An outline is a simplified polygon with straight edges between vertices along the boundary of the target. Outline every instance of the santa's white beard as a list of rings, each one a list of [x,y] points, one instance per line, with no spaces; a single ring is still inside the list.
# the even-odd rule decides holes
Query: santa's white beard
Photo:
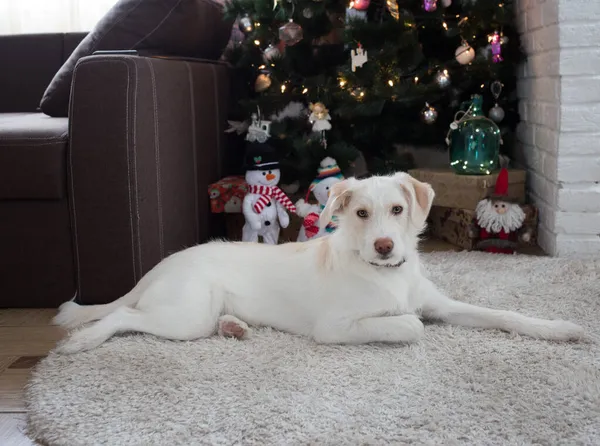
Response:
[[[483,228],[492,233],[498,233],[503,229],[506,233],[510,233],[520,228],[525,220],[525,213],[519,205],[505,202],[506,210],[503,214],[499,214],[494,207],[494,201],[487,199],[479,202],[476,208],[476,214],[478,225]]]

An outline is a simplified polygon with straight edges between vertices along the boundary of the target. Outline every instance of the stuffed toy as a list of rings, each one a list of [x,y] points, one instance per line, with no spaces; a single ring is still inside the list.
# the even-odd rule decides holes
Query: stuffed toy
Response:
[[[292,213],[296,213],[296,208],[284,192],[277,186],[281,176],[279,162],[275,150],[268,144],[252,143],[247,147],[246,156],[246,171],[245,178],[247,185],[247,192],[243,200],[242,209],[245,219],[242,235],[242,240],[246,242],[258,242],[260,236],[265,244],[278,244],[280,228],[285,228],[289,225],[290,219],[286,210]]]
[[[469,236],[476,240],[474,248],[478,250],[493,253],[515,254],[519,242],[529,242],[532,234],[532,228],[524,227],[526,216],[521,206],[516,202],[508,197],[508,171],[504,167],[500,172],[495,185],[494,193],[479,202],[476,208],[476,213],[474,221],[469,231]]]
[[[299,216],[304,218],[303,223],[300,229],[297,241],[301,242],[320,237],[334,231],[336,227],[336,221],[335,216],[328,224],[325,229],[319,229],[319,216],[326,204],[329,196],[330,188],[336,183],[341,182],[344,178],[339,168],[335,159],[328,157],[321,161],[318,171],[318,175],[311,184],[307,193],[306,199],[301,199],[296,203],[297,213]],[[318,204],[311,204],[308,202],[311,192],[317,200]]]

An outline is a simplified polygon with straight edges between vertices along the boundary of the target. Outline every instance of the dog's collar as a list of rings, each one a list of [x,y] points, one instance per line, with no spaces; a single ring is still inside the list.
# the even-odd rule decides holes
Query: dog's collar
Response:
[[[371,266],[385,268],[397,268],[401,267],[405,262],[406,264],[406,259],[404,258],[398,262],[394,264],[379,264],[372,262],[368,262]]]

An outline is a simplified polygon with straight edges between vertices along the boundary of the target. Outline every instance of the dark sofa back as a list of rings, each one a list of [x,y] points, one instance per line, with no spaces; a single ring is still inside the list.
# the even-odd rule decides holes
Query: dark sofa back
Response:
[[[33,112],[37,110],[43,93],[55,74],[87,33],[55,34],[33,34],[0,36],[0,90],[0,112]]]

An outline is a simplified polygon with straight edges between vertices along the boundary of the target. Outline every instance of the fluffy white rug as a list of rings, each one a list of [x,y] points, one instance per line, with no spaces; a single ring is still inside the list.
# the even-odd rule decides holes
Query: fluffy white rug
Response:
[[[495,331],[483,331],[429,324],[425,339],[417,345],[319,346],[309,340],[265,329],[258,330],[249,341],[216,338],[191,342],[169,342],[149,336],[131,335],[115,338],[97,350],[72,356],[51,355],[37,367],[27,391],[30,433],[34,438],[51,445],[226,445],[235,444],[352,445],[356,444],[481,445],[599,445],[600,437],[600,260],[577,261],[523,256],[488,255],[477,253],[438,253],[423,255],[435,281],[455,298],[499,308],[517,310],[530,315],[574,320],[589,329],[589,342],[568,344],[538,341]]]

